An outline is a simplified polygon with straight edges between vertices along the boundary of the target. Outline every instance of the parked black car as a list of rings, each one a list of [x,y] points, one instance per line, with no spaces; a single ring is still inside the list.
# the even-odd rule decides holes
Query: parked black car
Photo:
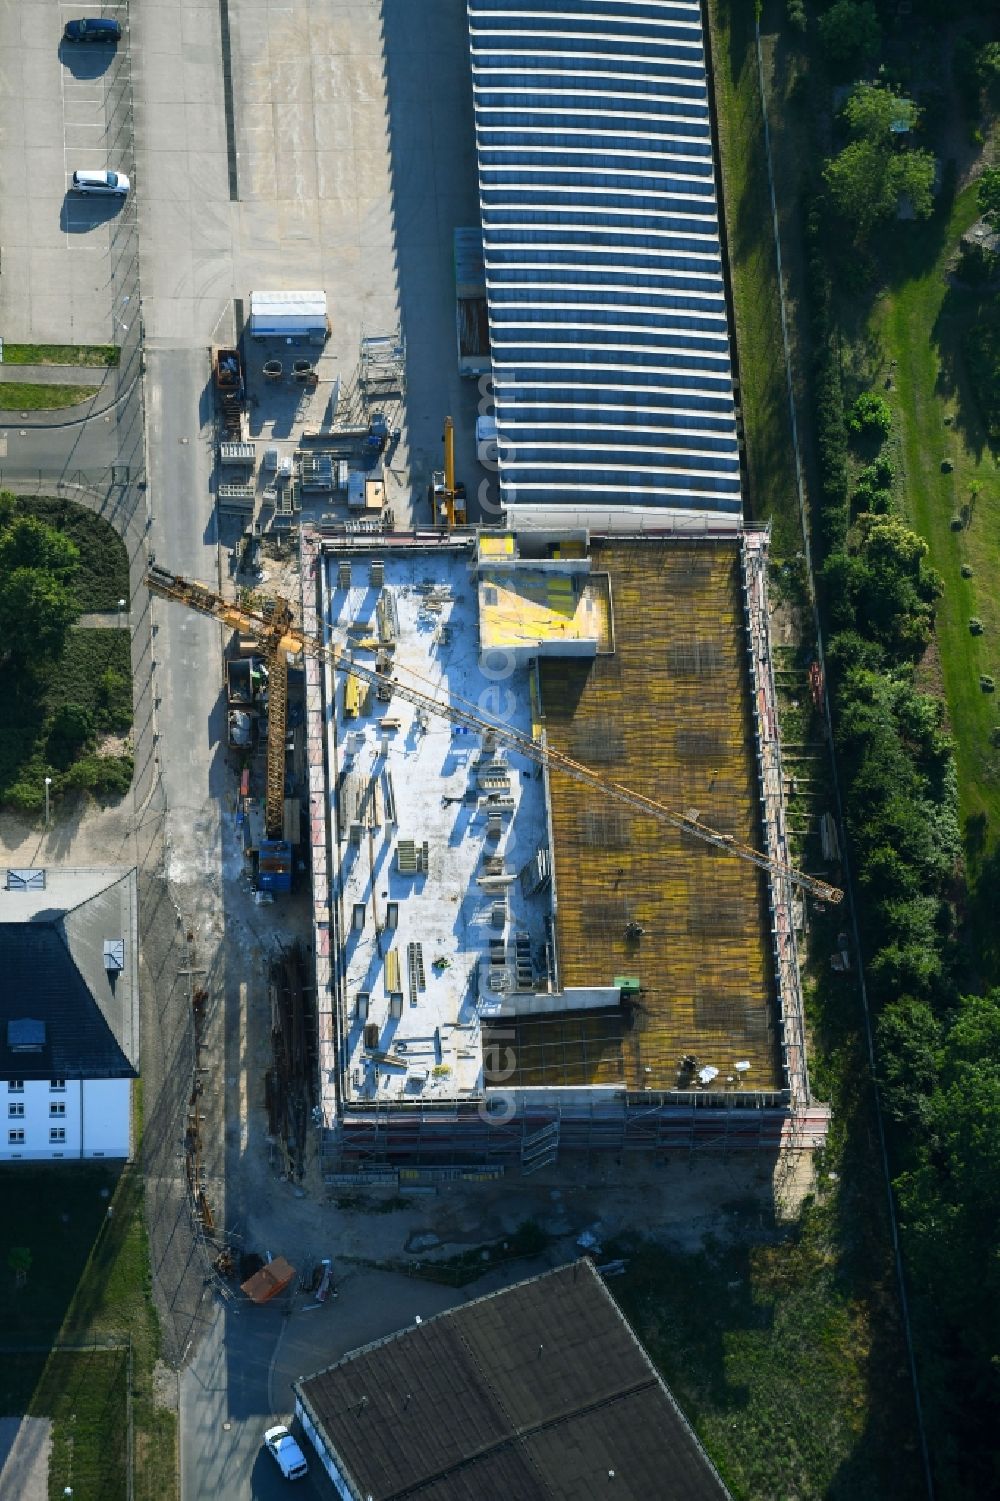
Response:
[[[121,26],[117,20],[102,18],[86,18],[68,21],[63,34],[64,41],[75,43],[79,42],[113,44],[118,42],[121,36]]]

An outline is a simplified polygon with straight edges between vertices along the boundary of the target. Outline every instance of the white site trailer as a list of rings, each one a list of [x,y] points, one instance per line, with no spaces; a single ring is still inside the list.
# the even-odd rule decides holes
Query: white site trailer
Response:
[[[322,342],[326,340],[329,330],[326,293],[321,290],[251,290],[249,331],[252,338],[302,338]]]

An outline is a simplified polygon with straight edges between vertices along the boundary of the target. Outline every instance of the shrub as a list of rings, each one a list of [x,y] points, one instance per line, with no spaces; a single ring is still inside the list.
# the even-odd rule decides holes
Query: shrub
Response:
[[[970,617],[969,622],[969,630],[972,635],[979,635],[983,634],[984,628],[983,624],[980,618],[976,617]]]
[[[109,667],[101,675],[95,691],[96,725],[99,730],[106,732],[124,732],[130,728],[132,721],[132,684],[125,675]]]
[[[883,396],[875,392],[865,392],[858,396],[851,409],[848,421],[849,430],[854,434],[868,436],[876,435],[884,440],[890,433],[892,422],[892,414],[890,406]]]
[[[786,11],[788,22],[792,29],[802,34],[806,29],[806,17],[804,5],[804,0],[786,0]]]
[[[961,576],[966,579],[973,577],[973,566],[967,563],[961,565]]]
[[[893,506],[892,492],[887,489],[872,488],[869,484],[858,484],[854,498],[857,511],[878,515],[885,515],[891,513]]]
[[[61,770],[66,770],[83,749],[93,742],[95,728],[93,714],[76,703],[66,703],[57,708],[47,740],[48,754],[53,766]]]
[[[123,796],[131,785],[134,767],[132,756],[106,757],[92,755],[81,758],[68,770],[63,785],[68,789],[90,791],[107,795]]]
[[[820,19],[819,28],[824,51],[833,69],[839,73],[849,73],[853,66],[877,54],[881,39],[881,30],[875,6],[870,0],[837,0]]]

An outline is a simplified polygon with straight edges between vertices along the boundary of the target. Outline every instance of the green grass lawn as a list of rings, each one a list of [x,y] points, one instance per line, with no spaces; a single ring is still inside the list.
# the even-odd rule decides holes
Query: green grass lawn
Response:
[[[18,513],[29,515],[62,532],[79,549],[80,561],[73,585],[82,612],[115,611],[119,598],[129,598],[129,565],[126,547],[111,524],[86,507],[70,500],[46,497],[19,497]]]
[[[608,1285],[671,1389],[737,1501],[854,1501],[915,1494],[911,1435],[898,1430],[888,1444],[877,1443],[870,1430],[873,1389],[880,1358],[865,1298],[853,1296],[839,1257],[829,1244],[833,1205],[813,1209],[786,1240],[760,1235],[761,1243],[712,1244],[697,1255],[674,1253],[650,1243],[612,1248],[626,1257],[626,1274]],[[731,1223],[750,1212],[750,1206],[732,1206]],[[759,1226],[759,1210],[753,1205],[752,1220]]]
[[[18,1288],[10,1274],[0,1281],[0,1342],[5,1353],[22,1348],[30,1353],[0,1362],[0,1412],[46,1414],[54,1420],[50,1496],[59,1497],[70,1482],[78,1501],[115,1501],[124,1495],[125,1351],[34,1353],[30,1347],[132,1341],[136,1501],[171,1501],[176,1493],[175,1420],[153,1401],[153,1372],[159,1351],[159,1329],[152,1301],[141,1175],[135,1168],[80,1162],[65,1165],[20,1163],[0,1169],[5,1214],[0,1235],[0,1263],[5,1268],[12,1247],[28,1247],[32,1260],[25,1286]]]
[[[773,520],[773,552],[781,557],[800,550],[801,541],[779,309],[775,251],[763,135],[763,123],[753,44],[753,6],[715,0],[709,5],[725,211],[736,320],[736,344],[739,360],[740,398],[744,419],[749,490],[743,505],[754,520]]]
[[[95,395],[98,387],[90,385],[63,385],[22,382],[4,383],[0,387],[0,407],[6,411],[30,411],[63,409],[88,400]]]
[[[50,364],[100,368],[118,366],[121,351],[114,345],[86,346],[51,344],[29,344],[5,343],[3,347],[3,363],[10,365],[37,365]]]
[[[1000,746],[992,743],[993,730],[1000,724],[1000,695],[982,692],[979,675],[991,674],[1000,686],[1000,484],[997,462],[1000,445],[990,445],[963,367],[960,348],[962,333],[979,315],[980,299],[976,293],[949,288],[945,269],[962,233],[976,217],[975,188],[969,188],[954,201],[943,236],[939,226],[913,227],[907,254],[900,252],[893,264],[890,287],[874,308],[870,328],[879,338],[884,365],[897,361],[891,400],[904,472],[900,498],[906,515],[929,544],[931,561],[944,577],[944,592],[938,605],[936,638],[957,758],[961,809],[964,819],[986,816],[985,850],[996,847],[1000,836]],[[969,524],[953,531],[952,522],[970,502],[974,483],[981,486]],[[972,616],[983,620],[984,635],[973,637],[968,626]],[[962,578],[962,564],[972,567],[972,577]],[[943,473],[943,459],[954,467]]]
[[[128,1418],[127,1347],[81,1351],[55,1350],[47,1358],[30,1401],[28,1414],[52,1419],[52,1450],[49,1463],[49,1497],[54,1501],[64,1496],[67,1485],[72,1488],[74,1501],[126,1501],[128,1494],[127,1429]]]

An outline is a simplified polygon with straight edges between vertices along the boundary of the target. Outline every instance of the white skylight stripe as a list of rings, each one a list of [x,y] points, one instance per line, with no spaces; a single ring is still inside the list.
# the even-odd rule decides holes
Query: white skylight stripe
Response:
[[[573,23],[607,23],[610,28],[616,28],[624,24],[628,26],[673,27],[689,29],[701,35],[702,28],[698,21],[669,16],[661,18],[646,14],[631,17],[615,12],[596,12],[592,13],[572,13]],[[558,10],[544,11],[531,10],[503,11],[492,9],[480,11],[470,6],[470,14],[473,18],[487,15],[503,21],[528,20],[552,21],[556,25],[561,22],[565,24],[567,12]],[[548,33],[525,32],[523,28],[517,28],[516,35],[543,35]],[[506,31],[496,30],[495,35],[507,35]],[[697,7],[689,6],[684,8],[693,11]],[[489,34],[491,29],[487,27],[482,30]]]
[[[666,112],[630,112],[607,109],[587,109],[575,108],[569,118],[562,109],[549,109],[542,106],[498,105],[478,104],[477,115],[482,116],[497,114],[524,116],[537,120],[551,116],[555,119],[592,119],[613,123],[628,120],[642,121],[647,120],[659,124],[665,123],[690,124],[697,127],[697,133],[692,132],[692,139],[710,139],[709,119],[707,112],[696,115],[675,114]],[[505,127],[487,122],[477,127],[481,130],[506,128],[517,129],[513,124]],[[539,125],[536,129],[549,128]]]
[[[665,283],[647,288],[639,284],[577,283],[562,281],[555,287],[551,281],[527,282],[512,281],[508,282],[489,279],[488,284],[489,290],[494,293],[505,291],[519,292],[528,291],[545,291],[555,295],[573,292],[589,293],[600,292],[611,294],[625,293],[655,297],[674,297],[685,295],[686,289],[676,289]],[[689,295],[712,300],[724,305],[724,293],[720,290],[691,290]],[[625,304],[612,304],[620,308]],[[715,313],[713,308],[706,313]]]
[[[494,370],[516,372],[516,378],[508,385],[501,380],[494,382],[494,392],[498,407],[512,389],[515,393],[523,387],[534,388],[537,383],[534,377],[536,372],[562,373],[564,377],[563,386],[571,386],[573,382],[564,378],[572,373],[573,367],[567,363],[527,359],[514,359],[498,357],[494,361]],[[707,370],[701,367],[688,367],[681,363],[669,366],[669,375],[718,382],[722,392],[732,392],[730,370]],[[606,363],[596,360],[587,362],[587,371],[639,376],[646,373],[663,375],[664,371],[648,365],[638,365],[620,361]],[[599,346],[601,354],[610,352],[605,346]],[[673,352],[690,356],[691,350]],[[578,351],[579,346],[568,346]]]
[[[624,92],[612,89],[548,89],[541,91],[534,87],[522,87],[512,84],[501,87],[477,84],[474,78],[473,83],[474,94],[484,94],[490,97],[501,95],[532,98],[544,114],[563,111],[567,116],[590,113],[575,106],[567,107],[564,100],[577,98],[593,103],[603,99],[620,101],[625,104],[685,105],[693,109],[708,111],[707,92],[673,95],[658,93],[646,95],[637,91]],[[504,108],[515,109],[519,106],[493,104],[484,105],[476,99],[477,114],[482,108],[499,109]]]
[[[512,69],[509,65],[487,66],[473,62],[473,88],[477,88],[477,80],[510,75],[522,79],[543,78],[558,79],[559,83],[550,85],[539,91],[556,98],[564,92],[561,86],[562,80],[588,79],[618,81],[621,76],[620,72],[612,69],[554,69],[543,66],[520,66]],[[662,84],[683,84],[689,82],[700,88],[704,72],[694,60],[689,73],[663,74],[630,74],[630,79],[636,83],[653,85]],[[496,85],[491,85],[492,90],[496,92]]]
[[[689,320],[702,318],[710,324],[721,324],[722,337],[727,333],[725,313],[696,309],[649,307],[610,303],[578,302],[525,302],[518,298],[494,303],[492,309],[498,330],[508,331],[519,328],[533,329],[579,329],[647,332],[659,328],[669,329],[676,318],[678,332]],[[563,312],[574,316],[569,318],[546,317],[545,321],[524,317],[529,311],[550,315]],[[719,333],[710,328],[706,331],[690,330],[692,337],[719,337]],[[608,315],[605,319],[592,322],[579,321],[579,315],[594,317],[599,313]],[[633,318],[640,320],[635,323],[626,321]]]
[[[718,392],[708,392],[688,387],[622,383],[605,383],[586,385],[581,383],[532,381],[517,383],[516,390],[520,407],[585,412],[592,410],[638,412],[634,403],[618,405],[612,402],[587,400],[589,393],[608,393],[612,395],[640,394],[649,399],[659,396],[686,397],[700,404],[691,406],[654,404],[647,409],[653,414],[675,414],[679,416],[708,416],[728,420],[733,411],[733,397],[731,385],[722,386]],[[535,391],[553,392],[565,401],[546,396],[536,400],[530,394]],[[498,382],[494,386],[494,393],[501,399],[508,388]],[[710,401],[723,403],[719,410],[699,403]],[[516,424],[516,416],[509,421]]]

